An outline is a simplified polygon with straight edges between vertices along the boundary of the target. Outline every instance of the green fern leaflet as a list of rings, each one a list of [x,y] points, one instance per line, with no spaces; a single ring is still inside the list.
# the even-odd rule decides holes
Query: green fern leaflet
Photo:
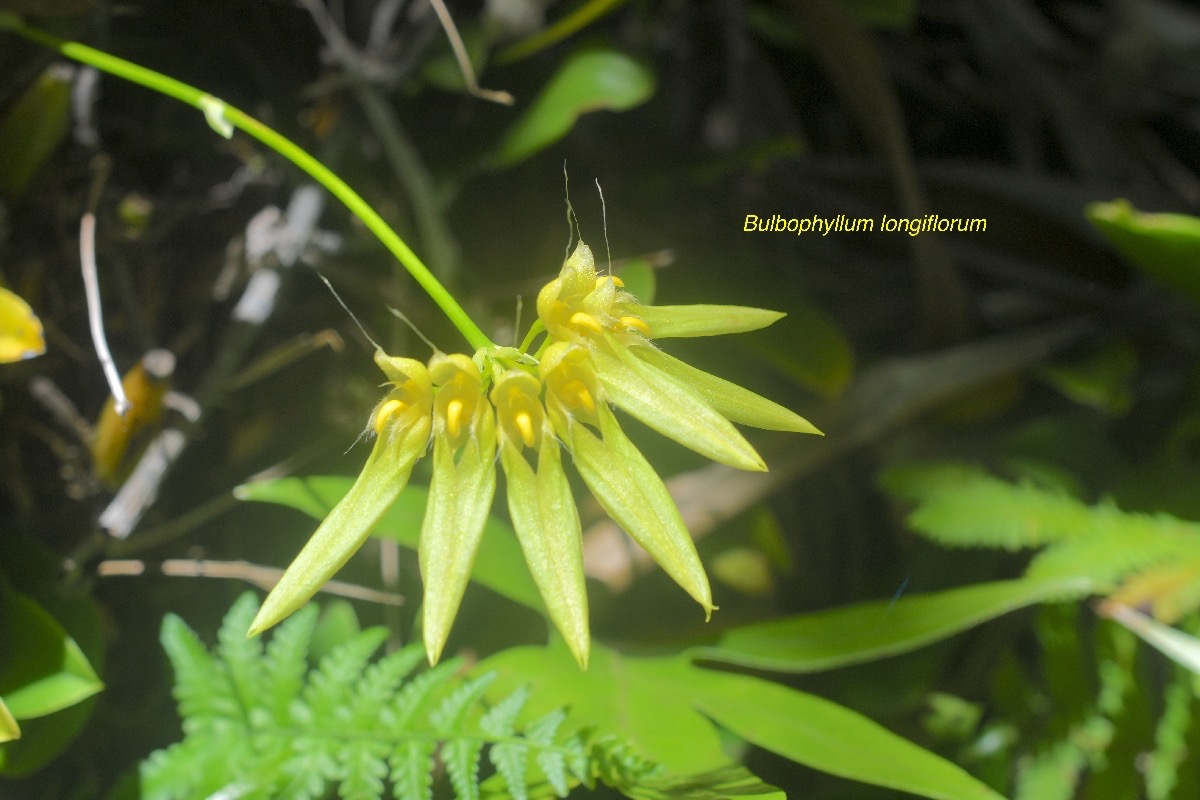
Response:
[[[412,800],[432,797],[437,774],[464,800],[504,796],[518,799],[566,795],[572,787],[611,781],[624,791],[652,778],[655,766],[637,758],[611,739],[594,740],[561,728],[566,715],[561,709],[519,725],[529,690],[521,688],[489,707],[481,700],[494,675],[465,678],[458,660],[415,674],[425,655],[416,645],[371,660],[388,635],[384,628],[369,628],[336,646],[310,670],[307,660],[318,609],[310,605],[282,624],[266,646],[243,635],[259,604],[251,592],[237,601],[221,625],[218,645],[211,654],[185,622],[171,614],[164,619],[161,639],[176,674],[175,692],[185,736],[181,742],[152,754],[140,767],[141,797],[147,800],[191,800],[198,797],[235,797],[245,800],[325,798],[333,792],[345,800],[377,800],[388,796]],[[481,783],[483,755],[488,753],[492,776]]]

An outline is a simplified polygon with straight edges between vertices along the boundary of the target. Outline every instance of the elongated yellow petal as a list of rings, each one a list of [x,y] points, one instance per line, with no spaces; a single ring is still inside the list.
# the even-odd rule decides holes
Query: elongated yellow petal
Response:
[[[254,636],[283,620],[310,599],[349,559],[362,545],[379,519],[405,488],[414,463],[425,453],[430,433],[430,419],[423,416],[406,429],[378,437],[366,464],[348,493],[332,510],[286,570],[278,583],[268,595],[249,629],[248,636]]]
[[[423,634],[428,659],[432,665],[439,659],[464,594],[494,495],[496,481],[494,460],[496,437],[494,415],[491,405],[479,402],[472,424],[462,432],[465,440],[457,459],[454,444],[447,434],[435,435],[433,473],[418,549],[419,564],[424,586],[423,617]]]
[[[716,411],[731,421],[763,429],[823,435],[814,425],[794,412],[743,387],[705,372],[651,346],[634,346],[629,350],[642,361],[686,385],[697,393]]]
[[[709,305],[651,306],[636,305],[629,310],[647,325],[653,338],[709,336],[751,331],[769,326],[783,317],[785,313],[756,308],[726,305]]]
[[[571,488],[562,466],[557,439],[547,431],[542,435],[536,473],[514,444],[501,445],[500,454],[508,485],[508,506],[513,525],[533,577],[545,602],[551,620],[560,632],[580,666],[586,670],[590,645],[587,596],[582,556],[582,530]]]
[[[601,436],[597,436],[584,424],[575,424],[557,432],[569,440],[571,452],[580,475],[609,515],[658,562],[660,566],[704,608],[707,620],[714,608],[709,581],[692,539],[674,502],[658,474],[625,435],[607,405],[598,408]]]
[[[608,337],[589,349],[594,368],[609,398],[621,408],[664,435],[713,460],[749,471],[766,471],[766,466],[759,455],[729,421],[715,410],[696,392],[681,382],[632,355],[625,346]]]

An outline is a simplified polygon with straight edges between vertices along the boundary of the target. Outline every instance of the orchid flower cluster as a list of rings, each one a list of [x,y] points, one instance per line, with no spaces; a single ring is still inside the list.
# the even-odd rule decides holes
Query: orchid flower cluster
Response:
[[[808,421],[774,402],[665,354],[651,340],[668,337],[703,336],[754,330],[776,322],[783,314],[754,308],[712,305],[644,306],[612,275],[598,275],[591,249],[580,240],[556,277],[539,292],[538,316],[524,349],[492,346],[473,355],[435,353],[427,363],[377,352],[374,357],[391,388],[371,413],[370,426],[376,436],[372,452],[353,487],[324,520],[264,602],[249,631],[252,636],[281,621],[308,600],[361,546],[371,529],[404,488],[416,462],[432,448],[433,471],[417,553],[424,588],[422,630],[429,663],[438,661],[461,601],[495,494],[497,453],[506,477],[509,516],[549,615],[581,667],[586,667],[590,642],[580,519],[563,463],[563,447],[603,509],[709,614],[715,608],[707,575],[679,511],[659,475],[623,432],[611,407],[616,406],[666,436],[711,459],[743,470],[766,471],[762,458],[734,427],[734,422],[772,430],[819,433]],[[535,354],[525,351],[543,330],[546,334]]]

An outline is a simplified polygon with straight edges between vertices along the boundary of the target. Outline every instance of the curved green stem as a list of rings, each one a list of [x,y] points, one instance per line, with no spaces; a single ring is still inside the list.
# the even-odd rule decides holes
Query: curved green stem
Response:
[[[324,165],[293,142],[239,109],[191,86],[146,68],[79,43],[61,40],[25,25],[14,15],[0,12],[0,29],[8,29],[25,38],[57,51],[67,57],[176,99],[202,111],[213,128],[228,138],[235,126],[292,162],[340,200],[372,232],[409,272],[475,349],[495,346],[414,252],[362,197]]]

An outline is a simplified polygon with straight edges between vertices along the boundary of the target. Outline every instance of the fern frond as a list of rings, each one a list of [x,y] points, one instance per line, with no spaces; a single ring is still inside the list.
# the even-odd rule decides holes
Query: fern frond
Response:
[[[523,741],[513,738],[517,716],[529,698],[529,688],[523,686],[492,707],[480,722],[480,730],[500,741],[492,746],[489,756],[492,763],[503,778],[514,800],[528,800],[527,780],[529,748]]]
[[[257,610],[257,601],[252,594],[244,594],[239,597],[222,622],[218,634],[218,657],[225,665],[240,702],[247,707],[252,706],[264,690],[262,662],[263,650],[261,639],[249,639],[245,633]]]
[[[299,695],[307,668],[307,654],[317,620],[317,606],[310,605],[301,609],[277,627],[266,647],[262,665],[264,681],[264,701],[271,711],[277,723],[284,724],[289,720],[289,709]]]
[[[421,661],[421,653],[419,649],[410,647],[389,654],[367,668],[354,688],[352,704],[351,723],[357,726],[372,727],[381,710],[395,694],[400,686]]]
[[[1200,525],[1179,520],[1167,515],[1151,515],[1122,512],[1110,506],[1094,508],[1088,535],[1053,545],[1035,557],[1027,568],[1027,575],[1034,577],[1047,577],[1059,575],[1087,575],[1100,584],[1115,585],[1125,575],[1163,563],[1200,558]]]
[[[265,651],[258,641],[247,642],[242,634],[257,604],[251,596],[239,600],[223,623],[212,655],[178,616],[164,619],[162,639],[176,673],[176,690],[186,738],[142,763],[140,796],[146,800],[191,800],[198,797],[237,797],[243,800],[319,800],[335,793],[345,800],[377,800],[389,796],[411,800],[432,798],[439,749],[453,791],[464,800],[483,797],[479,770],[485,751],[498,772],[483,783],[489,797],[500,786],[505,796],[515,798],[563,797],[576,784],[612,779],[626,793],[654,769],[616,739],[588,743],[575,732],[562,730],[566,714],[560,708],[526,725],[520,718],[531,691],[523,687],[489,706],[482,699],[495,674],[465,677],[461,661],[447,660],[438,667],[411,675],[425,655],[419,644],[371,661],[387,634],[382,628],[368,629],[331,648],[312,671],[306,668],[315,619],[314,611],[300,612],[280,626]]]
[[[943,545],[965,547],[989,547],[1019,550],[1085,534],[1092,520],[1089,506],[1065,494],[1025,484],[1012,484],[996,478],[977,468],[956,464],[926,466],[910,465],[886,470],[882,478],[883,485],[894,494],[919,505],[906,520],[914,530]]]
[[[350,707],[344,702],[350,690],[356,683],[373,653],[386,641],[388,634],[386,628],[374,627],[365,630],[350,639],[322,658],[315,672],[310,675],[309,681],[303,693],[303,698],[316,721],[321,724],[349,721]]]
[[[563,709],[555,709],[529,725],[525,732],[526,737],[532,742],[545,748],[537,755],[536,763],[542,774],[560,797],[566,796],[568,789],[568,769],[566,753],[550,748],[560,727],[567,717]]]

